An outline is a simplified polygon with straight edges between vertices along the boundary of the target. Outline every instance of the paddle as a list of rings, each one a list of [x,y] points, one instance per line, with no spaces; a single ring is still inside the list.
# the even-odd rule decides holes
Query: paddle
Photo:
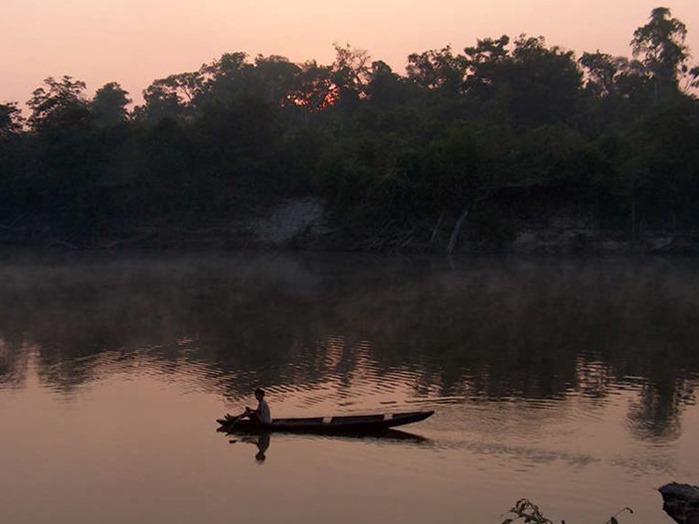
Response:
[[[242,414],[234,417],[229,414],[226,414],[224,418],[226,418],[225,419],[229,425],[233,425],[237,423],[241,418],[244,414],[245,413]]]

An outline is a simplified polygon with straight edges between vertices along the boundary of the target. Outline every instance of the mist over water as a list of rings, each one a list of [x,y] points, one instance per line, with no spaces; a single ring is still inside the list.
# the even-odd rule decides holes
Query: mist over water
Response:
[[[699,451],[699,415],[696,405],[699,278],[691,258],[593,258],[589,259],[376,257],[353,255],[167,254],[12,256],[0,264],[0,410],[6,429],[0,442],[1,492],[12,495],[0,510],[0,519],[9,522],[191,522],[229,522],[232,514],[265,522],[314,522],[331,510],[340,522],[365,521],[368,509],[380,519],[404,522],[443,522],[495,522],[520,497],[531,497],[552,520],[603,522],[623,506],[632,506],[642,522],[663,521],[662,504],[654,489],[668,480],[696,483]],[[421,438],[394,440],[272,436],[268,443],[236,441],[215,433],[215,418],[252,402],[251,390],[265,386],[274,417],[434,409],[435,417],[405,429]],[[86,490],[101,502],[87,506],[80,496]],[[256,512],[243,502],[260,499]]]

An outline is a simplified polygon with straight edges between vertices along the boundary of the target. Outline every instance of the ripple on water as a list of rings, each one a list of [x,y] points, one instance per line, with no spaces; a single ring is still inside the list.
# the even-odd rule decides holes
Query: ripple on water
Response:
[[[381,367],[378,362],[363,354],[355,362],[356,366],[349,372],[340,365],[344,361],[336,355],[331,360],[336,367],[324,370],[322,376],[301,381],[287,380],[292,377],[297,377],[306,371],[303,363],[293,365],[291,369],[282,374],[282,379],[286,378],[285,383],[271,388],[278,396],[278,400],[294,400],[295,407],[303,409],[312,409],[316,407],[335,406],[342,411],[353,411],[356,405],[361,410],[376,409],[382,406],[403,404],[414,401],[415,390],[413,386],[419,377],[416,371],[407,367]],[[366,348],[360,346],[360,353],[364,353]]]

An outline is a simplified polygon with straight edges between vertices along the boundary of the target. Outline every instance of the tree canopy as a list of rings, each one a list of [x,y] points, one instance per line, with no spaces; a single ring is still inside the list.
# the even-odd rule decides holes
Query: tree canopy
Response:
[[[242,52],[227,53],[194,71],[175,73],[152,82],[143,92],[143,103],[131,109],[131,96],[116,82],[106,83],[89,99],[85,83],[68,76],[47,78],[28,101],[29,115],[25,121],[16,102],[0,103],[0,224],[22,224],[38,238],[84,238],[88,241],[156,225],[218,223],[290,195],[322,196],[331,215],[348,227],[381,229],[387,224],[418,233],[425,245],[450,244],[465,216],[473,233],[506,242],[517,223],[543,221],[564,211],[595,217],[599,224],[633,233],[643,227],[698,227],[699,218],[699,104],[694,91],[699,77],[684,40],[688,29],[665,8],[656,8],[631,39],[632,57],[616,57],[599,50],[577,53],[547,44],[543,36],[501,36],[480,39],[460,51],[451,46],[409,54],[404,75],[353,46],[335,44],[335,60],[327,66],[312,60],[296,64],[278,55],[250,57]]]

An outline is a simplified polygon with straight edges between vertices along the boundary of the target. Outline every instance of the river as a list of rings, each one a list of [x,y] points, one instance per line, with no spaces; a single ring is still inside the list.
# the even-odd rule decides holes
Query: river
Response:
[[[699,272],[692,258],[387,257],[339,254],[162,253],[5,253],[0,266],[0,522],[19,524],[170,523],[361,523],[500,523],[516,500],[527,497],[555,522],[601,524],[627,505],[635,512],[618,517],[621,523],[668,523],[657,488],[672,480],[696,484],[699,467],[699,357]],[[406,438],[322,437],[274,434],[268,439],[217,433],[215,418],[254,403],[253,389],[264,386],[273,416],[306,416],[433,409],[435,416],[406,428]]]

